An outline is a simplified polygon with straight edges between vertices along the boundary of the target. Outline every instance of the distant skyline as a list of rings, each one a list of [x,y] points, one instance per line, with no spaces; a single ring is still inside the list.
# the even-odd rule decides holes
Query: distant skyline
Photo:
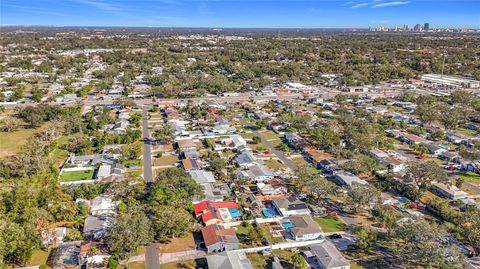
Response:
[[[412,27],[416,24],[430,23],[430,28],[480,28],[480,0],[323,0],[133,0],[0,0],[0,25],[83,26],[137,26],[170,27],[226,27],[263,28],[346,28],[393,27],[407,24]]]

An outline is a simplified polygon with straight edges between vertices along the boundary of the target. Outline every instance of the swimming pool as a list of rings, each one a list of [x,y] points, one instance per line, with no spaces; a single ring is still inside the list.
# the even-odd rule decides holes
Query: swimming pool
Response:
[[[289,229],[295,227],[293,223],[289,222],[284,222],[283,224],[282,222],[282,227],[285,229]]]
[[[274,216],[273,212],[269,209],[263,209],[262,212],[265,217],[270,217],[268,218],[274,217]]]
[[[239,210],[240,209],[232,208],[234,209],[229,209],[229,212],[232,218],[236,218],[241,216],[241,214]]]

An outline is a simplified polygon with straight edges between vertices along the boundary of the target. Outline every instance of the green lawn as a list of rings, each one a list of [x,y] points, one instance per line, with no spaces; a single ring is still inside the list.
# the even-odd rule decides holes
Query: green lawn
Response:
[[[128,176],[126,177],[133,177],[133,178],[141,176],[143,173],[143,171],[141,170],[137,170],[139,171],[131,171],[124,173]]]
[[[139,167],[143,166],[143,160],[139,159],[135,159],[133,160],[125,160],[122,162],[124,166],[129,167]]]
[[[477,135],[477,131],[471,130],[464,128],[457,128],[456,131],[463,134],[473,136]]]
[[[319,224],[323,231],[324,232],[336,232],[345,230],[345,226],[346,226],[343,222],[336,217],[314,217],[313,219]]]
[[[240,135],[245,139],[251,139],[255,136],[257,136],[253,133],[241,133]]]
[[[457,176],[458,176],[466,181],[474,183],[480,183],[480,175],[472,172],[466,172],[464,173],[458,173]]]
[[[26,265],[30,266],[37,265],[45,265],[47,262],[49,255],[50,252],[48,251],[39,250],[35,250]],[[49,266],[48,268],[50,268]]]
[[[60,178],[60,182],[78,181],[83,180],[88,180],[93,179],[94,171],[95,170],[86,170],[82,171],[71,171],[62,173],[61,177]]]
[[[270,130],[266,130],[261,132],[264,137],[268,140],[275,139],[280,139],[279,135],[274,132]]]

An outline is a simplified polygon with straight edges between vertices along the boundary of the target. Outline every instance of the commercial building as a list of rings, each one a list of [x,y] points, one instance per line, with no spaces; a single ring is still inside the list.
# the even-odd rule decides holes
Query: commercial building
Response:
[[[444,86],[455,88],[461,88],[459,87],[467,88],[471,88],[473,89],[480,88],[480,81],[465,78],[454,76],[445,75],[437,74],[426,74],[421,77],[422,80],[429,82],[433,84]]]

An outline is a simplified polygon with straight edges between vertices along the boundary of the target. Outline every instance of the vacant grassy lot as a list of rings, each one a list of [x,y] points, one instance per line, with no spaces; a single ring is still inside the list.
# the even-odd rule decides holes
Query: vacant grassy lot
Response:
[[[34,129],[23,129],[23,128],[13,132],[0,132],[0,158],[8,156],[13,155],[18,152],[23,145],[25,145],[29,137],[33,135],[36,132],[41,131],[42,127]]]
[[[82,171],[71,171],[62,173],[60,180],[62,182],[74,181],[87,180],[93,179],[94,171],[95,170],[86,170]]]
[[[165,264],[161,264],[161,268],[164,269],[170,269],[189,268],[195,268],[196,265],[195,260],[188,260],[186,261],[181,261]]]
[[[303,157],[296,157],[291,159],[290,159],[295,165],[299,166],[303,166],[308,164]]]
[[[161,253],[169,253],[183,251],[188,250],[192,250],[196,249],[196,244],[194,239],[193,234],[190,233],[183,237],[179,237],[171,239],[170,242],[158,245]]]
[[[175,155],[171,156],[163,156],[159,158],[155,158],[154,161],[154,166],[172,166],[177,162],[179,161],[178,157]]]
[[[314,217],[313,219],[318,223],[324,232],[336,232],[345,230],[345,226],[346,226],[343,222],[336,217]]]
[[[273,170],[279,170],[285,168],[285,167],[282,163],[277,160],[273,159],[269,160],[264,160],[265,165],[269,168]]]

